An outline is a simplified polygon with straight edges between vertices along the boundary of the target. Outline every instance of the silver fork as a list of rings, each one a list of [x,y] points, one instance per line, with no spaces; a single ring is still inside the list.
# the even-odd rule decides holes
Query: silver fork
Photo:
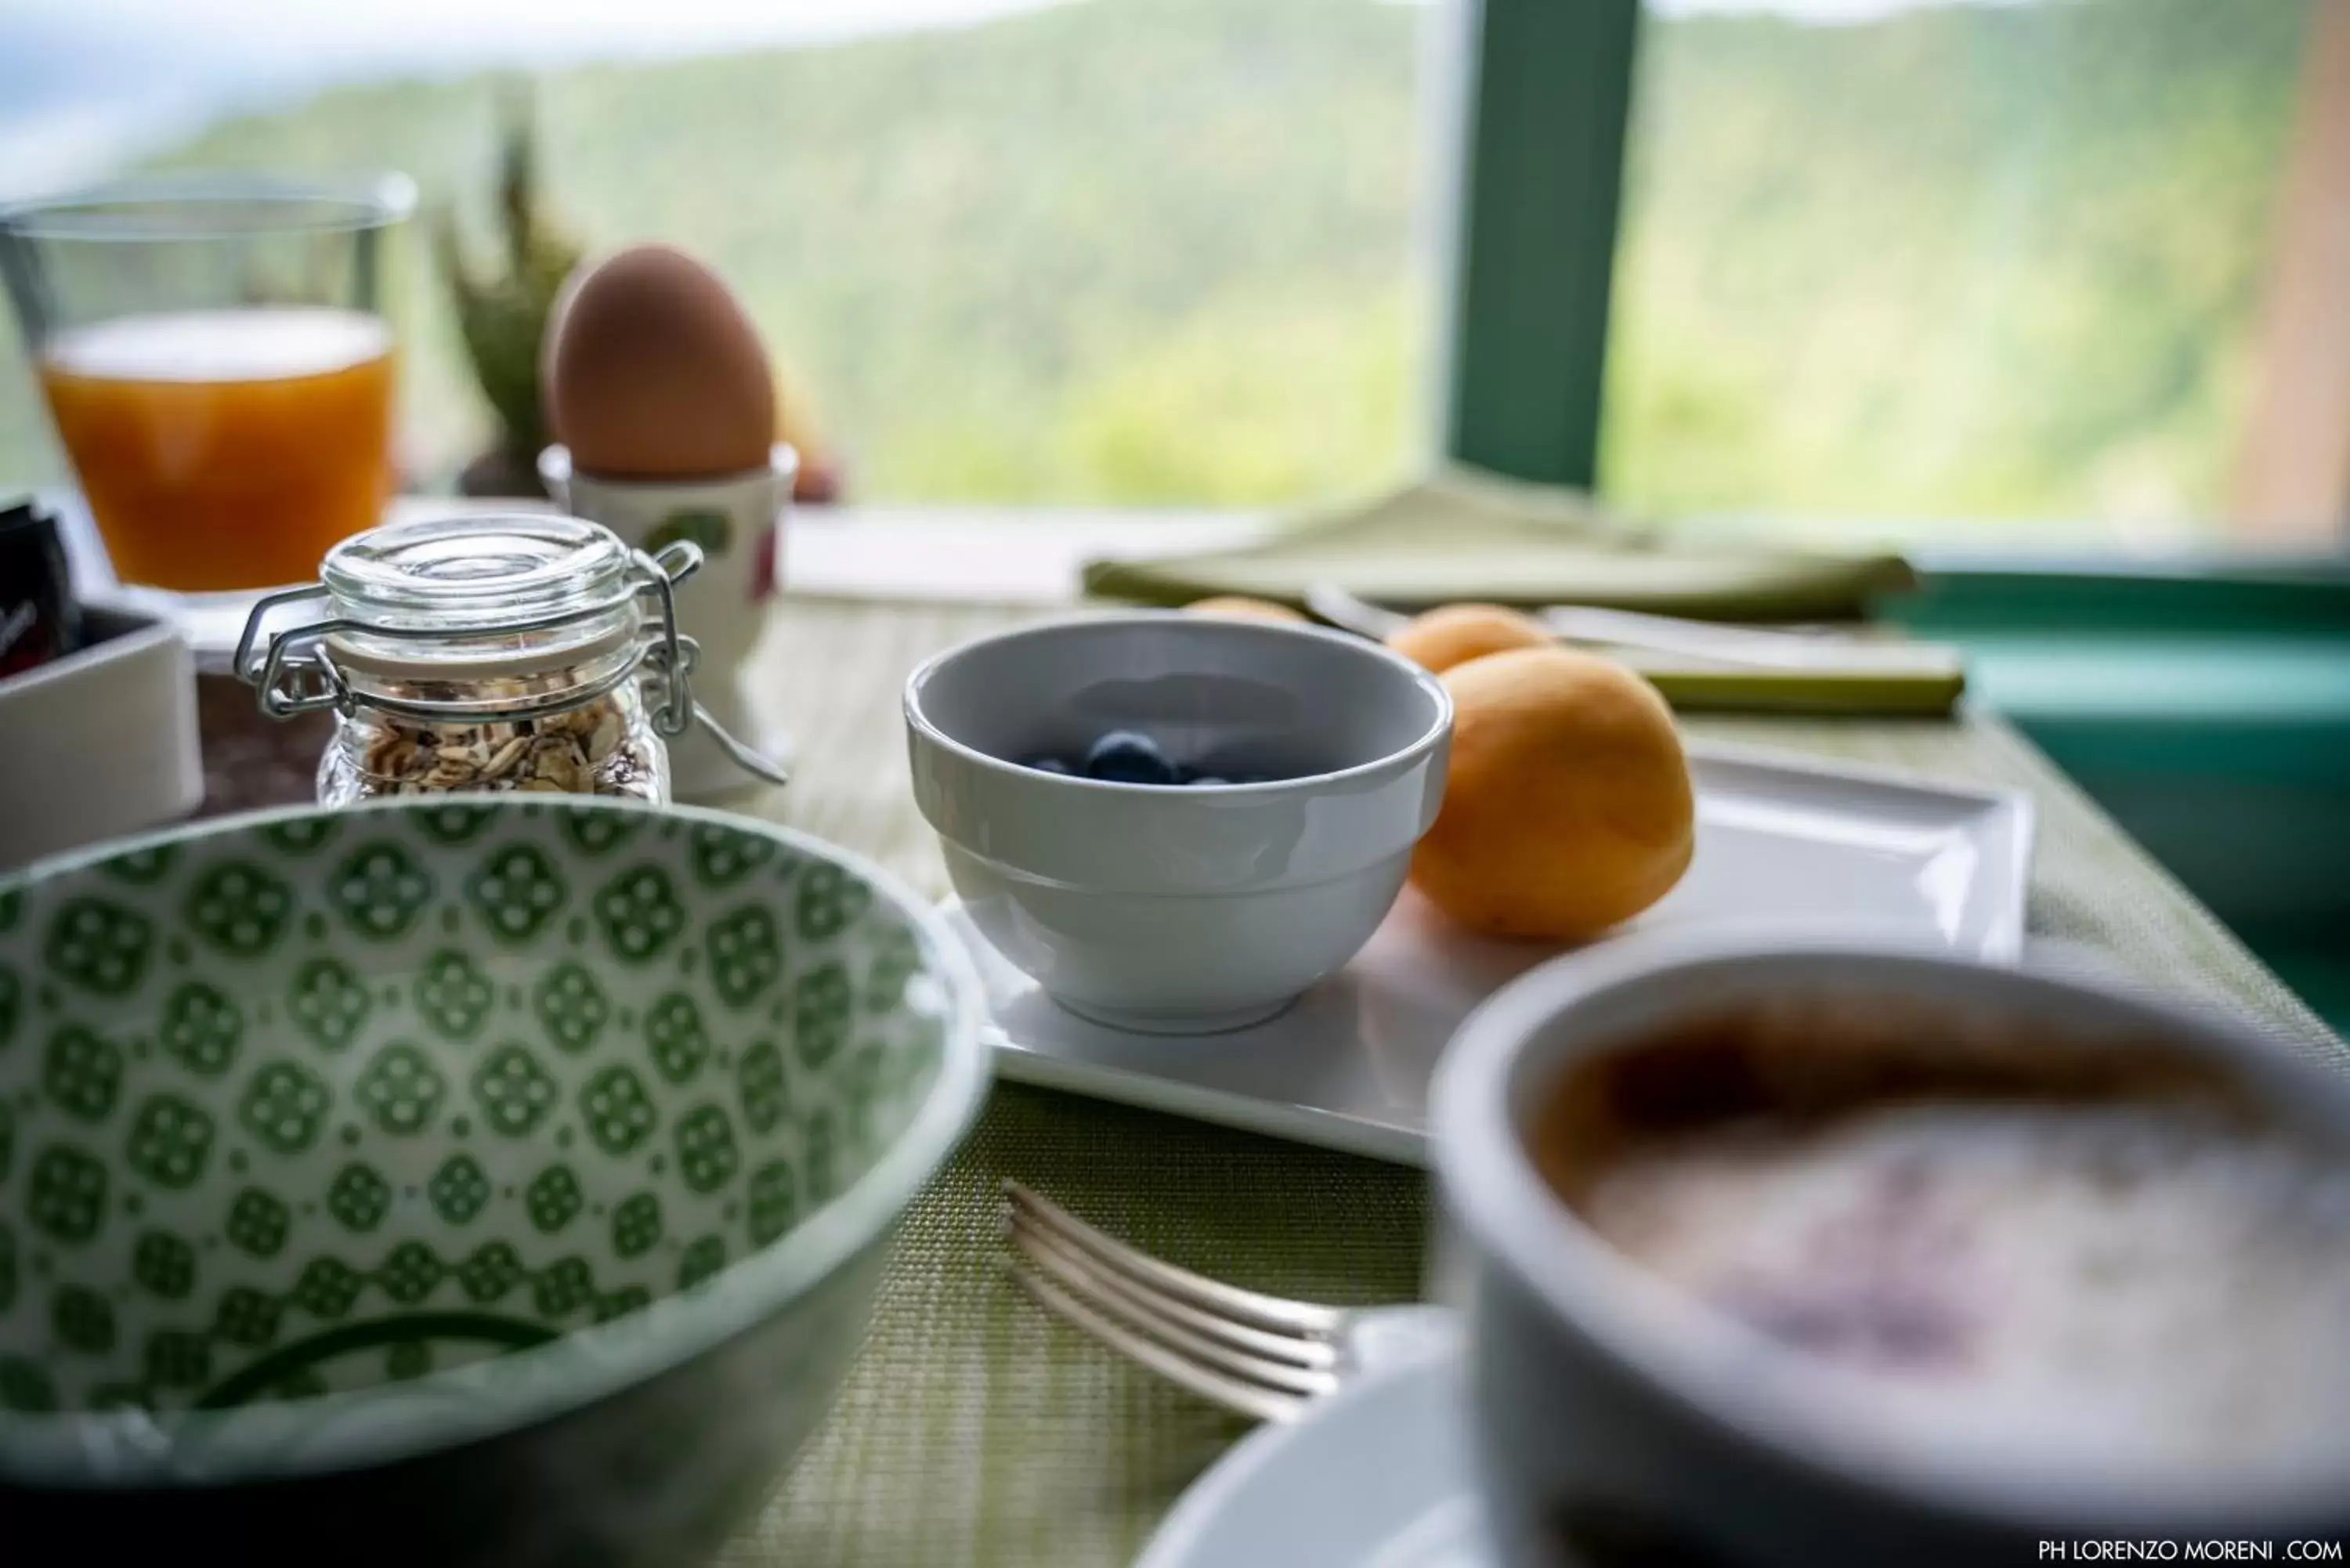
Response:
[[[1249,1291],[1184,1270],[1120,1243],[1028,1188],[1008,1180],[1004,1185],[1012,1275],[1040,1304],[1117,1352],[1207,1399],[1254,1418],[1278,1422],[1298,1418],[1311,1401],[1372,1367],[1430,1353],[1455,1341],[1457,1318],[1445,1307],[1417,1305],[1350,1309],[1281,1298]]]

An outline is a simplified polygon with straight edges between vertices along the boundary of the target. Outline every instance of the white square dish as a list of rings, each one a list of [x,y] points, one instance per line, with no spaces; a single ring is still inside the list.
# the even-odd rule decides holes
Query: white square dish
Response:
[[[0,870],[98,840],[151,827],[195,811],[204,793],[193,668],[184,636],[167,618],[88,605],[85,645],[58,659],[0,680],[0,732],[12,744],[0,753]]]
[[[984,940],[956,900],[944,906],[951,924],[972,949],[987,991],[998,1069],[1002,1076],[1401,1163],[1423,1163],[1427,1086],[1438,1057],[1461,1019],[1498,987],[1563,949],[1484,939],[1459,929],[1409,888],[1361,952],[1276,1018],[1229,1033],[1177,1037],[1127,1033],[1066,1012]],[[1729,921],[1834,922],[1935,938],[1968,955],[2006,961],[2021,955],[2033,814],[2029,797],[1743,749],[1699,745],[1689,752],[1698,794],[1698,852],[1680,885],[1626,929]]]

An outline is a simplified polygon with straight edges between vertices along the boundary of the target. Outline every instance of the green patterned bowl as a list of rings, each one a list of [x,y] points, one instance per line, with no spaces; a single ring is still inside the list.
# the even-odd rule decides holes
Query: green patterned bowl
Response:
[[[867,865],[814,840],[737,816],[567,798],[294,811],[152,836],[0,879],[0,1558],[169,1562],[197,1540],[219,1562],[677,1564],[707,1552],[765,1494],[830,1401],[858,1341],[896,1220],[961,1137],[985,1089],[975,987],[959,949],[920,901]]]

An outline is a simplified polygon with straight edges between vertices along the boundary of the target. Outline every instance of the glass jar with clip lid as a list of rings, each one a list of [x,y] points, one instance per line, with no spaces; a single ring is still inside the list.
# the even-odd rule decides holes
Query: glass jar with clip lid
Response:
[[[348,538],[327,554],[318,584],[268,595],[255,605],[236,649],[234,669],[274,718],[331,708],[338,721],[317,770],[317,799],[328,805],[395,795],[520,792],[590,794],[665,803],[671,794],[665,742],[700,718],[733,758],[757,776],[782,784],[782,772],[717,728],[691,696],[695,644],[678,632],[672,587],[702,565],[698,546],[680,541],[653,555],[630,549],[603,525],[563,515],[468,515],[390,524]],[[324,599],[324,617],[272,629],[293,606]]]

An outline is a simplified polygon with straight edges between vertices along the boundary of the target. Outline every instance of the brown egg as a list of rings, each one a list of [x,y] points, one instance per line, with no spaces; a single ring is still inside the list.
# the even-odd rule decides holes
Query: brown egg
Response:
[[[583,266],[569,278],[552,313],[541,365],[542,391],[549,427],[580,472],[608,478],[660,480],[741,473],[764,467],[777,425],[773,377],[761,339],[724,282],[691,256],[665,245],[639,245]]]

